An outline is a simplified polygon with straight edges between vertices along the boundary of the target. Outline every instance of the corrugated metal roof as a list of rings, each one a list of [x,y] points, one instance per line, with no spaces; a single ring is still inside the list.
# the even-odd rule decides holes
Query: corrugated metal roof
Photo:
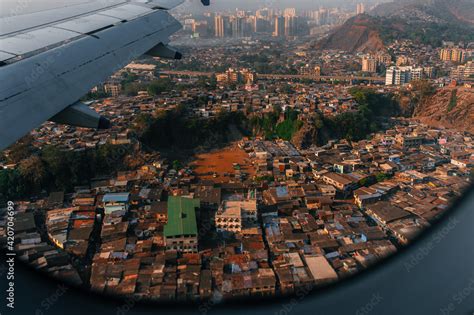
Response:
[[[128,202],[130,195],[129,193],[110,193],[112,194],[107,194],[102,198],[103,202]]]
[[[164,228],[164,233],[165,237],[171,237],[185,235],[198,235],[197,228],[195,209],[200,206],[200,200],[181,197],[175,197],[173,196],[168,198],[168,222]]]
[[[278,186],[280,187],[276,187],[276,191],[277,197],[281,198],[282,197],[287,197],[288,195],[288,188],[285,186]]]

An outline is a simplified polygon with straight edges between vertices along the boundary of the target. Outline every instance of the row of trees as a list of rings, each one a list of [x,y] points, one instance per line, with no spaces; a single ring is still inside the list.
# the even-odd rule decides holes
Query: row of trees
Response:
[[[167,91],[173,90],[176,86],[172,80],[168,78],[162,78],[152,81],[148,83],[138,82],[136,80],[136,76],[132,74],[129,74],[125,76],[125,79],[121,82],[123,88],[122,90],[124,95],[131,96],[135,96],[141,91],[146,91],[152,96],[156,96],[161,94]]]
[[[0,195],[6,200],[13,200],[39,194],[43,191],[70,191],[76,186],[85,184],[89,184],[90,179],[102,175],[108,175],[120,170],[126,169],[129,161],[127,159],[131,154],[134,149],[130,146],[116,146],[107,144],[94,149],[89,149],[82,151],[64,151],[52,146],[47,146],[40,150],[35,151],[29,150],[31,155],[24,157],[24,145],[13,147],[9,158],[20,159],[19,161],[11,161],[17,163],[18,166],[14,169],[0,170]]]

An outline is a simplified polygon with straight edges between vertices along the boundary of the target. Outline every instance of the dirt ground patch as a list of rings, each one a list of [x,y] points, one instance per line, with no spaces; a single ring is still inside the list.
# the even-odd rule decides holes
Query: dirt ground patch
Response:
[[[246,153],[238,147],[237,143],[233,143],[233,144],[225,148],[202,154],[199,154],[191,165],[194,169],[194,171],[198,178],[202,180],[211,180],[217,183],[221,183],[235,181],[235,175],[239,173],[238,169],[240,168],[240,173],[247,174],[250,178],[255,175],[255,171]]]

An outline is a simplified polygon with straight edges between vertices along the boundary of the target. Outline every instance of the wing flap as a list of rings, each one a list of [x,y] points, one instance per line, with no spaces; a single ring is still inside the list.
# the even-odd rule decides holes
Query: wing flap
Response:
[[[100,13],[102,13],[106,16],[115,17],[121,20],[126,19],[132,19],[147,13],[152,8],[161,8],[166,10],[171,9],[183,3],[185,0],[135,0],[131,1],[121,0],[109,0],[105,1],[90,1],[87,3],[79,4],[21,15],[9,16],[0,18],[0,36],[12,35],[16,33],[29,31],[34,29],[56,24],[66,23],[71,20]]]
[[[156,7],[168,10],[172,9],[184,3],[184,0],[136,0],[133,2],[142,3],[152,7]]]
[[[98,14],[94,14],[89,16],[77,18],[72,20],[55,25],[55,27],[72,31],[84,34],[89,34],[113,25],[121,21],[119,18],[111,17]]]
[[[0,39],[0,46],[3,51],[11,54],[22,55],[30,53],[43,48],[63,42],[66,40],[70,40],[81,35],[79,33],[52,27],[44,28],[13,36]]]
[[[103,11],[99,12],[98,14],[110,17],[119,18],[117,19],[126,20],[133,19],[138,17],[152,12],[153,10],[144,6],[137,5],[133,4],[128,4],[121,6]]]
[[[0,52],[0,62],[3,62],[15,57],[17,56],[15,55],[1,51]]]
[[[23,32],[38,28],[57,23],[60,23],[75,18],[89,14],[94,14],[101,10],[105,9],[126,3],[126,0],[120,1],[106,0],[108,1],[90,1],[86,3],[69,6],[36,12],[23,15],[8,16],[0,19],[0,36],[5,36],[14,34],[19,32]]]

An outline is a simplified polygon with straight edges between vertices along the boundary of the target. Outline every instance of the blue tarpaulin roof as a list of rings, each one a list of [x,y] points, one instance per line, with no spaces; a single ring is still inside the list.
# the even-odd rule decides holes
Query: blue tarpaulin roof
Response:
[[[112,193],[104,195],[103,200],[103,202],[128,202],[129,200],[130,193]]]

